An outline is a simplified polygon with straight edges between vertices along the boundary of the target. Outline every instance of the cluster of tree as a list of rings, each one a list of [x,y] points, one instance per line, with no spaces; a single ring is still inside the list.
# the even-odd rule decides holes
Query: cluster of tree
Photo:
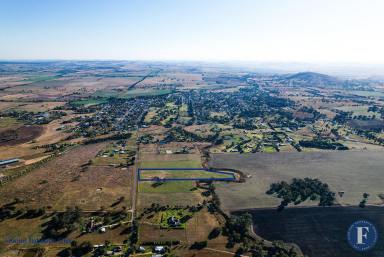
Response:
[[[101,107],[98,105],[87,105],[77,104],[74,102],[70,102],[66,104],[64,108],[70,110],[78,114],[82,114],[93,113],[99,109]]]
[[[365,207],[368,200],[369,194],[367,193],[363,193],[363,198],[361,202],[359,203],[359,207],[363,208]]]
[[[0,113],[0,116],[16,118],[16,119],[21,121],[27,124],[35,124],[40,125],[47,124],[54,120],[59,119],[62,117],[67,115],[67,113],[62,111],[58,111],[38,112],[31,112],[20,110],[9,110],[11,111],[7,111]]]
[[[333,121],[337,122],[341,124],[344,124],[345,123],[352,118],[352,112],[350,112],[338,111],[338,112],[333,119]]]
[[[108,212],[102,213],[102,215],[104,218],[103,223],[106,224],[114,224],[118,223],[127,219],[128,215],[128,214],[126,211],[126,207],[124,206],[123,205],[122,210],[118,211]]]
[[[253,253],[252,254],[252,257],[298,257],[300,256],[297,252],[293,247],[288,247],[279,242],[273,242],[272,247],[267,247],[261,242],[260,242],[249,247],[249,252]],[[237,254],[241,254],[245,250],[243,249],[239,249],[237,253]]]
[[[208,238],[210,240],[218,237],[221,233],[221,228],[217,227],[218,228],[215,228],[209,233]]]
[[[357,115],[353,116],[353,119],[362,120],[366,121],[369,120],[374,120],[376,119],[376,115],[369,116],[365,115],[358,115],[356,116]]]
[[[71,247],[65,249],[58,253],[58,256],[61,257],[71,257],[75,256],[76,257],[80,257],[85,255],[93,250],[93,247],[91,243],[87,241],[83,242],[79,245],[78,244],[76,241],[72,241],[71,243]]]
[[[131,246],[134,246],[138,241],[138,222],[135,220],[132,222],[131,233],[129,237],[129,242]]]
[[[381,118],[384,119],[384,107],[380,107],[376,105],[375,106],[371,106],[368,108],[368,112],[376,112],[380,113]]]
[[[289,203],[293,203],[296,205],[309,199],[312,201],[319,200],[319,206],[330,206],[334,204],[335,200],[335,193],[330,190],[328,184],[322,182],[318,179],[305,178],[303,179],[293,178],[291,184],[283,181],[276,183],[271,183],[270,188],[266,193],[269,195],[274,195],[282,200],[278,210],[283,210]]]
[[[141,218],[146,214],[155,213],[162,211],[171,210],[187,210],[193,213],[200,211],[204,206],[204,204],[202,205],[200,204],[196,206],[188,206],[190,205],[184,206],[168,206],[170,205],[163,206],[157,203],[152,203],[150,207],[144,209],[144,211],[140,214],[138,218],[140,219]]]
[[[193,142],[204,141],[204,138],[201,137],[193,133],[189,132],[185,130],[180,126],[176,126],[178,127],[174,127],[168,131],[164,140],[166,142],[171,142],[176,141],[176,142],[180,141],[185,142]]]
[[[221,203],[219,198],[215,192],[215,188],[213,184],[211,184],[210,183],[208,193],[209,191],[211,196],[212,194],[212,198],[211,199],[208,203],[207,207],[209,212],[212,213],[222,213],[221,209],[220,208]]]
[[[147,144],[156,143],[156,141],[154,137],[152,136],[154,135],[148,134],[144,134],[140,136],[139,136],[137,140],[137,142],[143,144]]]
[[[57,213],[52,217],[50,221],[45,224],[46,226],[43,231],[43,234],[44,238],[48,238],[57,239],[61,238],[67,235],[76,229],[81,217],[81,212],[80,208],[76,207],[75,208],[67,207],[66,211],[64,212]]]
[[[312,107],[304,106],[300,108],[299,111],[312,114],[312,117],[310,118],[304,118],[305,120],[314,121],[319,120],[317,119],[322,119],[326,118],[326,115],[319,112]]]
[[[75,144],[71,143],[53,143],[55,144],[51,144],[39,145],[32,148],[37,149],[41,149],[39,148],[45,149],[45,152],[62,152],[69,147]]]
[[[20,217],[19,215],[18,218],[19,219],[30,219],[39,217],[44,215],[45,213],[45,209],[41,208],[37,208],[39,209],[21,209],[19,213],[21,213]]]
[[[194,242],[190,247],[190,249],[193,249],[200,250],[206,247],[207,247],[207,241],[200,241],[198,242]]]
[[[238,216],[232,216],[228,218],[225,226],[223,230],[223,235],[226,235],[228,238],[227,246],[228,248],[232,248],[236,243],[240,243],[245,241],[248,239],[246,239],[249,235],[249,229],[252,223],[252,217],[249,213],[245,213]]]
[[[93,144],[107,141],[112,140],[116,140],[129,139],[131,137],[131,133],[119,133],[117,134],[116,134],[106,137],[99,138],[95,138],[89,139],[84,142],[84,144]]]
[[[13,203],[5,205],[1,207],[0,208],[0,222],[4,220],[12,218],[23,219],[30,219],[39,217],[44,215],[45,213],[45,209],[41,208],[36,209],[20,208],[16,208],[15,203],[17,202],[13,202]]]
[[[246,118],[244,121],[236,122],[234,123],[233,127],[236,128],[248,130],[252,130],[257,129],[257,125],[256,127],[255,122],[254,120],[250,118]]]
[[[330,140],[325,140],[320,138],[316,138],[312,140],[300,140],[299,142],[300,146],[305,147],[315,148],[331,150],[348,150],[350,149],[346,146],[338,142],[334,142]]]

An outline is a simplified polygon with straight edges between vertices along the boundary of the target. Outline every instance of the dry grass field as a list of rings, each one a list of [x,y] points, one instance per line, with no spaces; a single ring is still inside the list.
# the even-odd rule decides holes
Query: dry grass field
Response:
[[[32,149],[30,144],[26,143],[24,144],[13,146],[0,146],[0,159],[6,159],[17,158],[28,159],[32,158],[37,154],[43,154],[45,150],[43,149]]]
[[[140,154],[140,167],[143,168],[201,168],[201,159],[200,154],[197,153],[193,154]]]
[[[85,166],[105,145],[105,143],[91,145],[79,146],[45,164],[44,166],[33,171],[0,188],[0,204],[4,204],[10,202],[16,197],[24,200],[23,205],[33,208],[49,207],[55,210],[63,210],[68,206],[78,206],[85,210],[97,210],[103,207],[111,210],[111,206],[119,197],[124,196],[125,201],[121,204],[130,208],[130,201],[132,178],[132,169],[123,170],[118,168]],[[121,208],[120,205],[113,208]]]
[[[237,169],[251,176],[245,183],[217,183],[217,192],[221,200],[222,208],[228,211],[249,208],[276,207],[280,200],[265,194],[271,183],[283,180],[289,180],[295,177],[300,178],[309,177],[314,178],[318,178],[324,182],[328,183],[334,192],[345,192],[341,198],[337,193],[337,202],[342,205],[358,205],[362,198],[363,193],[370,193],[368,204],[382,205],[384,203],[381,197],[384,192],[384,178],[382,173],[384,165],[384,151],[341,151],[337,152],[317,152],[295,153],[283,153],[265,154],[261,153],[253,154],[212,154],[211,166],[217,168],[230,168]],[[318,204],[314,202],[308,204]]]
[[[91,166],[86,171],[79,175],[79,180],[74,182],[69,183],[65,186],[65,190],[60,198],[55,203],[53,207],[55,209],[62,209],[68,206],[77,206],[84,210],[92,211],[101,209],[102,208],[106,210],[119,209],[123,206],[130,210],[131,206],[131,200],[132,174],[132,169],[123,170],[120,168]],[[124,201],[117,206],[112,206],[120,197],[124,197]]]
[[[30,218],[17,218],[7,219],[0,222],[0,257],[19,256],[25,256],[22,254],[18,256],[17,252],[13,255],[12,249],[26,249],[37,245],[31,240],[37,240],[41,239],[43,235],[41,232],[44,224],[50,220],[50,217],[42,216],[44,217]],[[74,240],[80,244],[83,242],[89,241],[95,244],[103,244],[108,241],[114,244],[122,244],[127,238],[127,230],[129,230],[130,224],[125,224],[108,230],[104,233],[82,233],[78,229],[66,236],[65,241],[61,240],[49,243],[40,243],[38,247],[42,247],[46,250],[44,256],[55,256],[61,250],[69,246],[68,240]],[[18,240],[23,241],[20,243],[8,240]]]
[[[33,112],[43,112],[54,109],[56,107],[62,106],[66,103],[64,102],[55,102],[57,101],[51,102],[29,102],[16,101],[12,102],[0,102],[0,111],[9,110],[19,110]]]

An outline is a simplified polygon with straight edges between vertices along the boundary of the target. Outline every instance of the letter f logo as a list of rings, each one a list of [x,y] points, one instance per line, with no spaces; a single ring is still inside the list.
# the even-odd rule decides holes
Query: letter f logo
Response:
[[[378,238],[378,234],[376,229],[374,225],[371,223],[365,220],[360,220],[355,222],[349,227],[347,235],[348,241],[348,242],[352,248],[358,251],[366,251],[374,247],[377,242]]]
[[[363,239],[367,240],[367,236],[369,231],[369,227],[357,227],[357,244],[366,244],[363,241]]]

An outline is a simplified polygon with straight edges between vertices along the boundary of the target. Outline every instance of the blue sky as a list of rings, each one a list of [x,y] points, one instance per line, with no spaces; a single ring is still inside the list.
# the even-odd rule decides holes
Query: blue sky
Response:
[[[182,60],[314,62],[384,63],[384,35],[382,26],[384,25],[384,1],[378,0],[226,0],[57,0],[0,0],[0,59],[109,59]]]

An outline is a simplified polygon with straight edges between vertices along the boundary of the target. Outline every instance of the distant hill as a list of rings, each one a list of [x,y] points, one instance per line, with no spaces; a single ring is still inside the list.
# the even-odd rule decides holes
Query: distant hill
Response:
[[[331,76],[323,74],[312,72],[302,72],[291,75],[288,75],[283,78],[284,82],[294,86],[317,86],[334,87],[343,86],[343,81]]]

